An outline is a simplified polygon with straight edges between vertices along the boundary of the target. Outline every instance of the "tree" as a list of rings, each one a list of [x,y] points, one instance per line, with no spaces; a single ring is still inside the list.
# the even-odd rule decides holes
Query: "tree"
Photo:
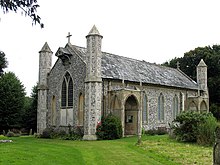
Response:
[[[196,67],[199,63],[202,58],[207,65],[208,67],[208,84],[210,100],[210,105],[215,104],[220,107],[220,76],[219,78],[220,72],[220,45],[214,45],[211,47],[212,46],[201,47],[195,48],[195,49],[188,52],[184,53],[184,57],[179,58],[175,58],[168,62],[165,62],[163,65],[175,68],[178,61],[180,64],[180,69],[194,80],[196,81]]]
[[[32,129],[34,133],[35,132],[37,131],[37,108],[38,94],[37,85],[32,88],[32,90],[31,97],[26,97],[26,103],[25,114],[23,118],[24,124],[24,128],[26,128],[28,130]]]
[[[4,73],[0,78],[0,126],[0,132],[3,130],[7,130],[13,128],[20,128],[21,126],[22,121],[22,117],[24,113],[25,92],[25,91],[24,87],[20,81],[15,75],[14,73],[10,72],[6,73]]]
[[[37,0],[0,0],[0,4],[1,8],[3,11],[3,13],[9,13],[7,12],[12,11],[16,12],[20,10],[21,10],[21,13],[24,13],[26,17],[27,16],[31,17],[33,24],[39,23],[38,24],[42,25],[41,26],[42,29],[44,25],[41,23],[41,19],[39,15],[36,14],[38,6],[39,7],[40,7],[37,2]]]
[[[6,57],[5,58],[5,53],[1,51],[0,52],[0,77],[3,73],[3,69],[6,68],[8,63]]]

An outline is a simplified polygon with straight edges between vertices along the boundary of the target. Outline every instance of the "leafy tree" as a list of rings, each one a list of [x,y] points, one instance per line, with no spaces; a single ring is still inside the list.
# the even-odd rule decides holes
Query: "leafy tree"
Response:
[[[199,47],[184,54],[184,57],[179,58],[175,58],[168,62],[165,62],[163,65],[171,67],[176,68],[177,64],[178,61],[180,64],[179,66],[181,70],[191,77],[192,79],[196,81],[196,67],[199,63],[202,58],[207,65],[208,67],[208,84],[210,100],[210,105],[215,104],[218,106],[220,106],[220,56],[220,45],[212,45],[214,46]]]
[[[36,132],[37,130],[37,102],[38,98],[37,89],[37,85],[32,88],[32,90],[31,97],[26,97],[26,104],[25,104],[26,106],[25,111],[26,109],[23,119],[24,123],[24,127],[28,130],[32,129],[33,132]]]
[[[0,52],[0,77],[3,73],[3,69],[6,68],[8,63],[6,57],[5,58],[5,53],[1,51]]]
[[[2,130],[7,130],[13,128],[20,128],[21,126],[22,121],[22,117],[24,113],[25,92],[25,90],[23,85],[20,81],[15,75],[14,73],[10,72],[7,73],[4,73],[0,78],[0,126],[0,132],[2,132]]]
[[[32,18],[34,24],[38,23],[39,24],[40,24],[43,29],[43,26],[45,25],[42,24],[40,20],[41,20],[40,16],[36,14],[37,10],[37,9],[39,6],[37,2],[37,0],[0,0],[0,6],[4,14],[5,13],[9,13],[7,12],[12,11],[16,12],[20,10],[21,10],[21,13],[24,13],[26,17],[27,16],[31,17],[31,20]]]

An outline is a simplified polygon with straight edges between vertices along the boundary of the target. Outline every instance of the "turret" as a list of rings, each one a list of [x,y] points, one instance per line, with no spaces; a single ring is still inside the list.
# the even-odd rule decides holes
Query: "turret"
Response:
[[[201,60],[197,67],[197,81],[199,88],[199,90],[204,92],[207,93],[208,93],[207,82],[207,66],[203,60],[202,58]]]
[[[97,124],[101,122],[101,99],[102,89],[101,68],[101,57],[102,59],[101,45],[102,37],[99,32],[95,26],[93,26],[93,27],[87,36],[86,35],[87,40],[87,44],[86,63],[86,70],[85,91],[85,112],[84,135],[83,139],[86,140],[95,140],[97,139],[96,134],[96,130]]]
[[[95,25],[93,27],[87,36],[86,35],[87,41],[87,48],[86,61],[87,65],[86,76],[86,81],[101,81],[101,56],[102,58],[101,46],[102,38],[103,38],[100,34]]]
[[[47,76],[50,71],[52,62],[52,53],[53,53],[46,42],[42,48],[39,52],[39,72],[38,91],[38,98],[37,117],[37,132],[41,134],[46,127],[46,122],[47,104],[47,93],[48,87],[47,80]]]

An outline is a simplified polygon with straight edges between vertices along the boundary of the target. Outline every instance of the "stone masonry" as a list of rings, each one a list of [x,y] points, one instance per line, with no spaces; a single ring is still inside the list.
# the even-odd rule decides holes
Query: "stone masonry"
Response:
[[[87,36],[86,35],[87,41],[87,47],[86,62],[87,64],[85,86],[85,108],[84,135],[83,139],[86,140],[96,140],[97,138],[95,132],[96,134],[96,127],[99,122],[101,122],[101,95],[102,89],[101,68],[101,60],[102,56],[101,47],[101,43],[102,37],[95,26],[93,26],[93,27]]]
[[[68,42],[65,47],[59,47],[55,54],[58,58],[53,67],[51,69],[51,60],[52,52],[46,42],[39,53],[39,72],[38,95],[37,130],[40,135],[46,127],[61,128],[68,131],[68,125],[77,128],[84,128],[84,140],[96,140],[96,127],[101,121],[101,116],[105,116],[111,113],[119,117],[121,120],[124,136],[137,134],[140,136],[142,130],[159,129],[169,128],[169,124],[174,120],[176,116],[183,111],[191,110],[201,112],[209,112],[209,98],[207,84],[207,67],[205,63],[202,59],[197,67],[197,83],[185,74],[179,69],[170,68],[138,60],[112,54],[101,51],[102,37],[96,27],[94,26],[86,37],[87,41],[87,47],[85,48],[70,44],[70,33],[68,36]],[[71,101],[71,105],[67,104]]]
[[[50,49],[47,43],[46,42],[39,53],[39,73],[38,92],[38,98],[37,117],[37,132],[41,134],[46,127],[47,105],[47,94],[48,90],[47,79],[48,81],[47,76],[50,71],[52,63],[52,53],[53,53]]]

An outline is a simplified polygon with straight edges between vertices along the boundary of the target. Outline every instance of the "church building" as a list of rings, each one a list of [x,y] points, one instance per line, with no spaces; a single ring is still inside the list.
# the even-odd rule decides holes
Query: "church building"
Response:
[[[147,130],[153,129],[168,128],[170,124],[180,112],[191,110],[201,112],[209,112],[209,98],[207,84],[207,67],[202,58],[197,67],[197,82],[194,81],[178,68],[176,69],[150,63],[105,52],[102,52],[101,48],[103,36],[99,32],[95,26],[94,26],[86,37],[87,43],[86,48],[70,44],[70,38],[64,48],[60,46],[54,55],[58,57],[53,67],[52,65],[52,57],[53,53],[46,42],[39,53],[39,67],[38,100],[37,125],[38,133],[42,133],[46,127],[50,127],[68,129],[68,126],[84,128],[84,140],[96,140],[96,127],[101,121],[101,117],[112,113],[120,118],[123,130],[123,136],[130,135],[140,134],[142,129]]]

